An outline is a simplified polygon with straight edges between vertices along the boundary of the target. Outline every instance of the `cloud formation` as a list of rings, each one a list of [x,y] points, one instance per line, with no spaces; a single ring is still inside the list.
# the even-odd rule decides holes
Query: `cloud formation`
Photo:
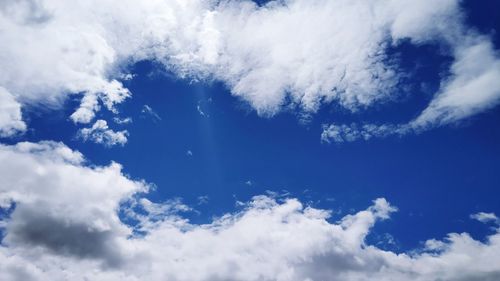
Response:
[[[13,146],[0,145],[0,163],[9,163],[9,165],[0,165],[1,182],[0,187],[0,206],[5,209],[15,208],[6,224],[6,234],[1,245],[26,250],[33,249],[33,254],[39,255],[45,252],[67,256],[77,256],[83,258],[98,258],[108,265],[117,265],[121,258],[117,238],[129,233],[129,229],[121,223],[116,212],[121,201],[134,194],[149,189],[145,183],[130,180],[123,175],[119,164],[113,163],[106,167],[86,167],[83,156],[60,143],[51,142],[31,143],[23,142]],[[14,280],[11,278],[2,278],[2,280]]]
[[[399,81],[402,74],[397,63],[386,51],[389,46],[396,46],[404,39],[416,44],[438,44],[454,58],[449,75],[443,78],[440,88],[427,108],[406,126],[420,130],[460,120],[497,105],[500,98],[500,86],[497,78],[500,73],[500,62],[488,36],[480,34],[464,24],[459,0],[431,1],[356,1],[300,0],[272,1],[261,7],[250,1],[155,0],[151,1],[89,1],[23,0],[2,2],[0,6],[0,41],[9,43],[0,45],[0,68],[10,70],[0,73],[0,87],[4,87],[1,98],[11,104],[9,113],[0,119],[2,135],[24,130],[19,114],[19,105],[38,104],[57,106],[70,95],[82,95],[81,106],[70,116],[75,123],[90,123],[102,107],[117,113],[116,105],[130,97],[131,93],[120,81],[132,76],[127,71],[128,66],[140,60],[152,60],[162,63],[168,71],[182,77],[220,80],[226,83],[233,94],[248,102],[261,115],[273,115],[285,107],[297,107],[300,111],[315,112],[323,104],[336,103],[354,112],[395,98],[400,88]]]
[[[500,275],[499,257],[500,235],[497,225],[484,242],[476,241],[466,233],[451,233],[444,239],[429,239],[424,247],[408,253],[398,253],[387,251],[366,243],[365,239],[376,222],[388,219],[397,209],[382,198],[376,199],[367,209],[333,220],[329,211],[306,206],[294,198],[280,200],[267,196],[256,196],[239,211],[226,214],[207,224],[192,224],[178,213],[192,210],[177,199],[156,203],[142,197],[149,187],[144,182],[132,180],[122,173],[120,165],[115,163],[102,167],[87,163],[81,154],[59,143],[49,142],[24,143],[12,146],[0,145],[0,162],[9,161],[10,165],[0,165],[0,206],[10,214],[1,218],[1,226],[5,235],[0,246],[0,280],[8,280],[284,280],[464,280],[497,280]],[[497,216],[487,213],[479,213],[473,218],[488,222]]]
[[[89,140],[99,144],[102,144],[106,146],[123,145],[127,142],[128,131],[125,130],[121,131],[114,131],[110,129],[105,120],[100,119],[95,122],[90,128],[83,128],[78,131],[78,136],[85,141]]]
[[[500,224],[500,221],[498,217],[493,213],[478,212],[480,213],[473,214],[470,216],[471,218],[479,221],[485,223],[494,222],[492,223]]]
[[[0,87],[0,137],[8,137],[24,131],[26,130],[26,124],[22,121],[21,106],[13,97],[13,96],[2,87]]]
[[[369,124],[360,125],[353,123],[349,125],[343,124],[335,124],[323,125],[323,131],[321,135],[321,140],[328,143],[333,142],[340,143],[347,142],[351,142],[359,140],[368,140],[375,137],[384,137],[392,135],[402,135],[406,134],[409,129],[408,126],[399,125],[399,126],[388,124],[379,125]]]
[[[21,115],[24,106],[59,107],[71,94],[81,97],[80,105],[70,117],[73,122],[94,125],[78,130],[81,138],[109,145],[127,143],[127,131],[113,131],[96,115],[102,108],[118,114],[117,105],[133,95],[120,81],[130,79],[129,66],[141,60],[153,60],[181,78],[219,80],[225,83],[234,95],[246,101],[261,115],[271,116],[286,107],[312,114],[323,105],[335,103],[353,112],[395,98],[399,89],[400,68],[385,50],[407,39],[414,44],[438,44],[454,58],[451,67],[427,108],[413,120],[403,124],[326,124],[322,140],[339,142],[404,134],[458,121],[497,105],[500,98],[500,61],[490,39],[465,25],[458,0],[429,1],[363,0],[292,0],[274,1],[262,6],[249,1],[153,0],[149,1],[117,0],[84,1],[21,0],[0,2],[0,106],[0,137],[13,136],[28,129]],[[0,188],[0,207],[5,214],[0,220],[3,237],[0,246],[0,280],[342,280],[498,280],[500,276],[500,235],[497,215],[490,213],[473,214],[471,218],[494,225],[494,232],[481,242],[464,233],[451,233],[443,239],[429,239],[423,247],[407,253],[398,253],[381,249],[365,241],[374,225],[389,218],[397,209],[381,197],[366,209],[334,221],[329,211],[306,206],[296,199],[279,200],[270,196],[256,196],[241,209],[201,225],[191,223],[180,214],[193,209],[176,199],[157,203],[144,198],[150,185],[122,174],[121,165],[96,166],[86,162],[83,155],[61,143],[47,142],[0,145],[0,164]],[[162,120],[147,104],[142,111],[157,120]]]

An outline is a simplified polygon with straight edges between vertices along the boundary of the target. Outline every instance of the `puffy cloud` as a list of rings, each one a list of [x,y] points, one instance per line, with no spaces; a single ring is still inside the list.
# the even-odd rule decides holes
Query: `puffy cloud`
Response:
[[[248,101],[260,114],[273,114],[288,103],[296,104],[309,111],[315,111],[322,100],[326,102],[335,101],[350,109],[366,106],[379,99],[384,99],[395,85],[395,73],[384,52],[389,37],[385,26],[391,20],[381,14],[382,2],[350,1],[295,1],[273,2],[262,8],[248,2],[234,2],[220,8],[220,19],[221,35],[224,45],[219,57],[219,65],[215,75],[229,84],[234,94]]]
[[[98,120],[89,128],[83,128],[79,130],[78,135],[81,138],[85,141],[89,140],[100,144],[104,144],[105,146],[124,145],[127,141],[128,131],[124,130],[115,132],[109,128],[105,120]]]
[[[26,124],[22,121],[21,106],[10,93],[6,91],[3,87],[0,87],[0,137],[7,137],[26,130]]]
[[[500,71],[498,57],[488,37],[480,35],[464,25],[458,0],[408,2],[395,0],[388,1],[304,0],[273,1],[261,7],[250,1],[155,0],[151,1],[90,1],[24,0],[2,2],[0,6],[0,40],[7,43],[0,47],[0,68],[10,70],[0,73],[0,86],[4,88],[21,104],[40,104],[59,105],[70,93],[83,95],[81,106],[70,116],[75,123],[90,123],[101,106],[116,112],[115,105],[132,95],[119,81],[128,79],[127,66],[137,61],[147,59],[163,63],[168,70],[181,77],[221,80],[227,84],[233,94],[247,101],[262,115],[271,115],[288,106],[296,106],[307,112],[314,112],[324,103],[337,103],[353,111],[393,98],[398,93],[400,73],[397,63],[386,52],[387,47],[408,38],[413,44],[439,43],[455,57],[450,76],[443,79],[441,88],[429,105],[410,125],[421,129],[457,121],[498,104],[500,86],[495,79]],[[11,125],[2,125],[8,131]]]
[[[52,0],[3,1],[0,5],[0,41],[7,42],[0,47],[0,68],[10,70],[0,73],[0,85],[12,93],[21,104],[39,104],[58,106],[68,95],[79,94],[83,96],[80,107],[70,116],[75,123],[89,123],[95,117],[95,113],[103,106],[116,113],[115,105],[124,101],[131,94],[119,80],[126,80],[133,76],[124,74],[122,70],[130,63],[144,59],[162,59],[167,57],[180,63],[201,46],[196,36],[205,29],[202,20],[205,14],[210,13],[207,3],[200,1],[162,1],[158,0],[145,2],[129,1],[78,1],[71,4],[64,1]]]
[[[367,209],[334,220],[328,211],[305,206],[296,199],[277,199],[267,196],[256,196],[238,211],[226,214],[207,224],[192,224],[178,213],[190,211],[190,207],[175,199],[160,203],[153,202],[140,195],[149,189],[145,183],[129,179],[115,162],[104,167],[87,164],[82,155],[59,143],[42,142],[38,143],[20,143],[14,146],[0,145],[0,163],[10,163],[0,166],[0,196],[3,208],[9,210],[10,214],[2,218],[2,227],[5,235],[0,246],[0,280],[261,280],[456,280],[496,280],[500,275],[499,259],[500,235],[498,228],[482,242],[475,240],[465,233],[452,233],[442,240],[431,239],[425,243],[425,247],[408,253],[396,253],[378,248],[364,241],[377,221],[387,220],[396,209],[383,198],[376,199]],[[477,217],[497,217],[484,213]]]
[[[3,28],[0,33],[1,41],[7,44],[2,44],[0,59],[2,69],[9,69],[0,73],[0,84],[15,96],[21,103],[37,103],[53,105],[57,105],[69,94],[84,93],[90,95],[98,95],[105,105],[111,108],[114,103],[121,101],[130,94],[118,81],[108,78],[108,73],[117,53],[104,37],[103,30],[88,17],[88,13],[83,13],[81,17],[71,11],[81,5],[77,4],[71,8],[61,1],[50,1],[24,0],[1,2],[0,7],[0,23]],[[90,117],[79,119],[75,117],[75,121],[88,122]],[[84,103],[83,107],[89,107]]]
[[[1,182],[0,187],[0,206],[7,208],[14,203],[14,209],[6,225],[6,234],[2,244],[23,251],[33,249],[33,254],[43,255],[45,251],[64,256],[75,256],[79,258],[99,258],[108,266],[117,266],[122,258],[118,245],[120,237],[125,236],[131,231],[121,223],[117,213],[121,201],[126,199],[136,193],[147,190],[148,186],[142,182],[130,180],[121,173],[121,165],[114,163],[106,167],[86,167],[83,156],[60,143],[48,142],[40,143],[20,143],[14,146],[0,145],[0,163],[9,163],[9,165],[0,165]]]

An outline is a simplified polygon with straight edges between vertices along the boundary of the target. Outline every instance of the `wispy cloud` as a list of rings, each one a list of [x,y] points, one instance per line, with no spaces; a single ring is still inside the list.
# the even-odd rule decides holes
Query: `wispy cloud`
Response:
[[[155,122],[161,121],[163,119],[148,105],[144,105],[141,111],[141,113],[145,115],[150,116],[153,120]]]

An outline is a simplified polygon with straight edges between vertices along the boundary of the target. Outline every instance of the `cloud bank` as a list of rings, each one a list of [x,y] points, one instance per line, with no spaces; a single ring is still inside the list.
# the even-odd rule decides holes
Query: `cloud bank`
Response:
[[[120,81],[128,79],[127,67],[140,60],[152,60],[164,65],[167,70],[182,78],[223,80],[234,95],[246,101],[261,115],[270,116],[285,108],[292,107],[308,113],[315,112],[323,104],[337,104],[353,112],[394,99],[399,93],[402,74],[397,63],[387,52],[387,48],[407,39],[414,44],[438,44],[454,58],[449,75],[443,78],[440,88],[426,109],[414,119],[403,125],[418,130],[455,122],[497,105],[500,98],[500,64],[499,57],[488,36],[480,34],[464,24],[463,13],[458,0],[432,1],[400,1],[294,0],[272,1],[262,7],[248,1],[155,0],[150,1],[85,1],[23,0],[1,2],[0,10],[0,40],[7,43],[0,45],[0,69],[9,70],[0,72],[1,102],[10,106],[0,116],[1,136],[13,135],[26,129],[20,115],[20,107],[28,105],[58,106],[70,95],[82,95],[81,105],[70,117],[76,123],[90,123],[101,108],[117,112],[116,105],[133,95]]]
[[[365,239],[375,224],[390,217],[397,209],[382,198],[376,199],[367,209],[333,220],[329,211],[306,206],[292,198],[280,200],[267,196],[256,196],[239,211],[226,214],[207,224],[192,224],[178,213],[192,210],[177,199],[159,203],[148,201],[144,196],[150,187],[142,181],[133,180],[122,173],[120,165],[115,163],[102,167],[88,164],[81,154],[59,143],[50,142],[30,143],[23,142],[12,146],[0,145],[0,162],[9,161],[10,165],[0,165],[0,206],[6,214],[0,219],[3,238],[0,247],[0,280],[259,280],[484,280],[497,280],[500,275],[500,237],[496,215],[489,213],[477,213],[472,218],[487,223],[495,219],[494,232],[482,242],[473,239],[466,233],[451,233],[443,239],[429,239],[424,247],[408,253],[394,253],[366,243]]]

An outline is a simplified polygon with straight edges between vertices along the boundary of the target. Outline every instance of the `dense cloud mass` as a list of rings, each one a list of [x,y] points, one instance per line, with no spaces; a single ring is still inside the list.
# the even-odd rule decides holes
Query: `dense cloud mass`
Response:
[[[191,224],[177,212],[191,209],[177,200],[156,204],[143,197],[148,188],[147,183],[132,180],[121,173],[120,165],[114,163],[105,167],[89,165],[80,154],[59,143],[43,142],[0,146],[0,164],[8,160],[11,165],[0,165],[0,191],[1,207],[11,213],[3,218],[0,224],[5,235],[0,246],[0,280],[247,280],[481,280],[497,280],[500,274],[498,218],[492,213],[475,213],[471,218],[495,225],[495,231],[483,242],[475,240],[465,233],[451,233],[443,240],[428,239],[424,248],[408,253],[395,253],[366,244],[365,239],[376,222],[389,218],[397,209],[382,198],[374,200],[371,207],[334,221],[328,211],[305,206],[296,199],[279,200],[268,196],[256,196],[238,212],[226,214],[208,224],[199,225]],[[135,222],[126,224],[123,219]]]
[[[496,105],[500,97],[500,62],[488,36],[480,34],[464,24],[462,12],[458,0],[432,1],[296,0],[272,1],[261,7],[250,1],[155,0],[151,1],[88,1],[22,0],[0,2],[0,41],[9,43],[0,45],[0,68],[6,70],[0,74],[1,102],[9,107],[0,117],[0,132],[4,137],[26,129],[20,117],[20,107],[28,104],[57,106],[69,95],[83,95],[80,107],[70,116],[75,123],[90,123],[102,106],[117,113],[115,105],[130,97],[131,93],[120,81],[131,77],[126,67],[140,60],[152,60],[162,63],[169,72],[192,79],[217,79],[226,83],[233,94],[245,100],[262,115],[273,115],[283,107],[296,106],[306,112],[314,112],[324,103],[335,103],[354,111],[394,98],[400,90],[399,80],[402,74],[396,62],[386,52],[387,47],[396,46],[404,39],[416,44],[438,44],[454,58],[449,75],[442,79],[440,88],[427,108],[414,120],[405,125],[412,131],[457,121]]]

